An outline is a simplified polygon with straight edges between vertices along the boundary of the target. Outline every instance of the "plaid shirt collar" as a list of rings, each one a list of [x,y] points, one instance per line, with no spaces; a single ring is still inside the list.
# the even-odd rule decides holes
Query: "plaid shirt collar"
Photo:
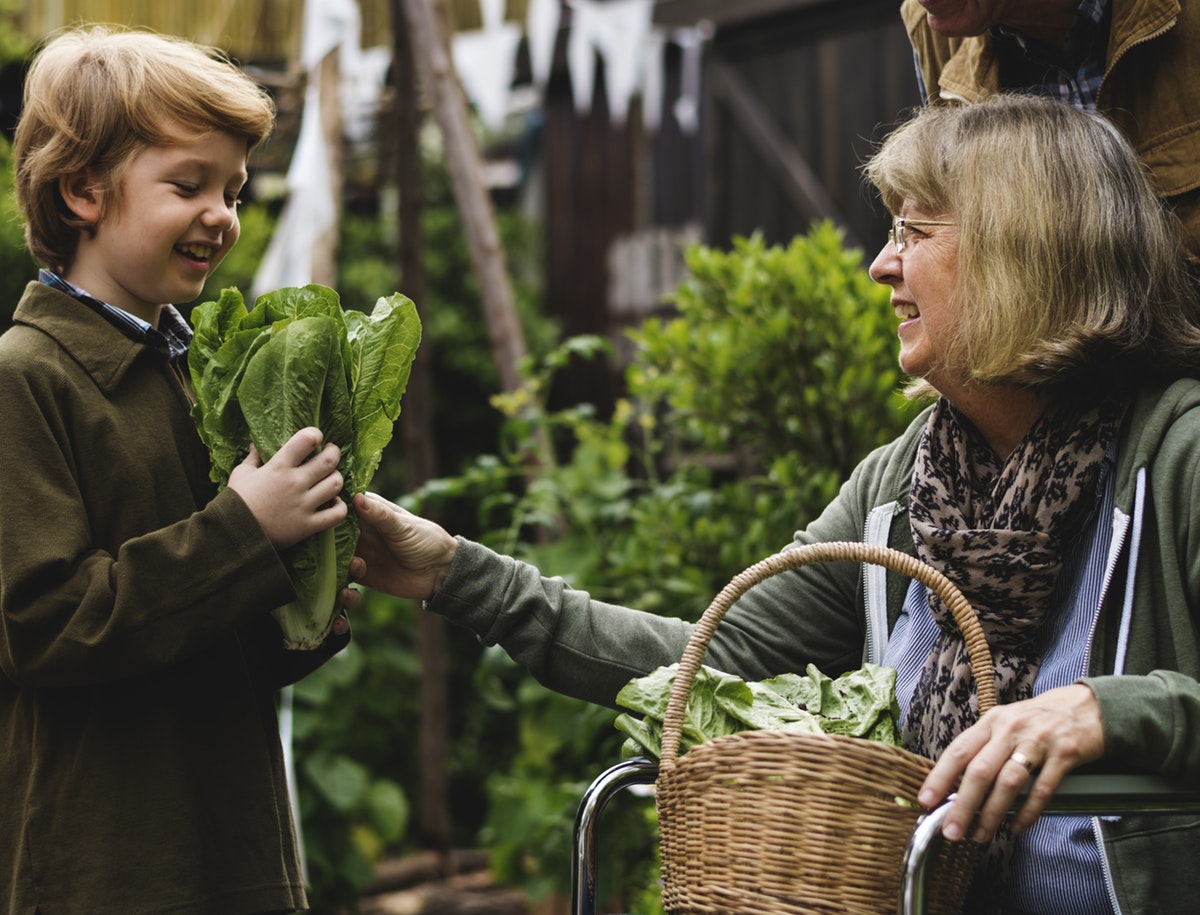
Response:
[[[168,361],[181,357],[186,353],[192,339],[192,331],[178,310],[172,305],[165,305],[160,314],[159,327],[155,328],[147,322],[123,310],[97,299],[78,287],[46,269],[40,269],[39,281],[71,296],[94,310],[132,339],[142,343]]]
[[[1076,107],[1091,111],[1095,111],[1100,85],[1104,76],[1109,26],[1108,12],[1112,0],[1081,0],[1064,46],[1061,52],[1030,41],[1011,29],[1001,26],[993,30],[995,37],[1016,43],[1031,60],[1047,65],[1047,75],[1041,86],[1030,88],[1060,99]]]

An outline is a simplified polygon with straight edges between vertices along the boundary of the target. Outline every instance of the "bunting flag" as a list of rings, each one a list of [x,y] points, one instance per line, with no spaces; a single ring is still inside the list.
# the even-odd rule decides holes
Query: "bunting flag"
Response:
[[[306,90],[299,134],[286,177],[286,196],[276,227],[253,282],[254,297],[283,286],[302,286],[313,282],[313,258],[315,241],[336,221],[336,205],[333,199],[329,157],[321,123],[321,105],[318,85],[312,80]]]
[[[483,123],[491,130],[498,130],[504,126],[507,113],[516,56],[522,33],[518,25],[510,23],[499,23],[488,28],[456,33],[452,40],[452,54],[454,65],[465,93],[473,103]]]
[[[702,28],[689,28],[675,31],[674,37],[682,52],[681,91],[673,106],[673,114],[681,129],[688,134],[695,133],[699,125],[699,119],[703,46],[708,37],[707,31]]]
[[[482,27],[484,31],[497,27],[503,22],[506,0],[479,0],[482,23]]]
[[[625,124],[632,97],[641,95],[644,126],[657,131],[662,119],[664,50],[669,42],[679,45],[684,55],[683,93],[670,111],[685,132],[693,132],[698,125],[700,61],[707,33],[701,29],[660,30],[652,25],[654,0],[528,0],[524,29],[503,21],[504,0],[480,0],[481,29],[457,33],[452,39],[452,55],[464,90],[485,125],[494,130],[503,126],[516,68],[521,34],[526,40],[534,89],[543,92],[548,81],[559,31],[563,25],[563,6],[570,10],[566,52],[575,108],[582,114],[589,112],[593,103],[597,60],[604,62],[606,99],[614,124]]]
[[[529,0],[526,21],[526,34],[531,70],[535,87],[540,91],[544,90],[549,78],[557,37],[561,23],[561,0]]]
[[[653,0],[569,0],[572,14],[568,53],[576,109],[581,112],[589,110],[594,89],[594,68],[597,53],[604,60],[606,93],[610,114],[616,124],[624,124],[631,99],[643,86],[644,66],[652,20]]]

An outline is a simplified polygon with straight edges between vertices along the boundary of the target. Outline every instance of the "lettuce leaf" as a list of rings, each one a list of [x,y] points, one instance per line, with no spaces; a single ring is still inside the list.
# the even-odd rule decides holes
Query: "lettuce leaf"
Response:
[[[748,730],[787,729],[813,734],[830,733],[860,737],[901,747],[899,725],[900,711],[895,692],[895,669],[867,663],[832,680],[810,664],[805,675],[786,674],[762,681],[749,682],[706,666],[700,666],[693,681],[681,729],[680,752],[711,739]],[[614,725],[627,736],[622,755],[660,758],[662,725],[678,663],[630,681],[616,696],[617,704],[629,711],[619,714]]]
[[[265,462],[299,429],[315,425],[342,450],[339,468],[345,480],[343,500],[367,489],[392,434],[422,331],[414,303],[399,293],[378,300],[370,314],[342,308],[337,292],[325,286],[285,287],[260,296],[249,311],[238,289],[224,289],[217,300],[196,306],[191,317],[195,333],[189,353],[189,371],[197,401],[192,414],[212,461],[211,478],[223,489],[234,467],[247,456],[252,442]],[[311,649],[323,642],[337,612],[336,593],[348,583],[348,569],[359,534],[352,507],[346,519],[334,528],[298,543],[282,555],[298,594],[295,602],[274,611],[288,648]]]

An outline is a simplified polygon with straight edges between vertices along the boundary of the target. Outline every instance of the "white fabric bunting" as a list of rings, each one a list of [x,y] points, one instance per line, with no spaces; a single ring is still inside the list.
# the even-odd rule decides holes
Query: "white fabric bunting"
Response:
[[[561,0],[529,0],[526,21],[526,33],[533,81],[538,90],[544,90],[549,78],[557,36],[561,23]]]
[[[698,28],[666,32],[652,26],[654,0],[528,0],[524,29],[534,87],[542,93],[548,81],[565,5],[570,11],[566,53],[575,107],[581,115],[590,111],[594,95],[597,58],[604,61],[606,97],[610,114],[615,124],[625,124],[632,97],[641,94],[644,127],[654,132],[662,118],[664,49],[669,42],[681,46],[684,58],[682,98],[677,99],[671,112],[685,132],[693,132],[698,124],[700,60],[707,34]],[[487,127],[495,130],[503,125],[516,67],[521,29],[513,23],[503,22],[504,0],[479,0],[483,29],[455,34],[452,41],[453,56],[464,90]]]
[[[455,68],[468,98],[473,102],[483,122],[489,129],[497,130],[503,127],[510,95],[516,54],[521,37],[521,27],[511,23],[501,23],[488,29],[455,33],[452,42],[452,51]]]
[[[568,58],[577,111],[587,111],[590,107],[594,85],[595,60],[597,52],[605,63],[606,87],[610,113],[615,123],[624,124],[630,100],[642,86],[645,59],[653,9],[653,0],[570,0],[572,14]]]
[[[352,0],[308,0],[305,4],[301,59],[308,77],[298,139],[286,177],[287,196],[273,235],[252,284],[254,296],[282,286],[303,286],[313,281],[313,247],[319,237],[335,224],[337,209],[333,196],[329,154],[322,128],[318,70],[323,60],[336,49],[339,53],[339,64],[344,71],[347,58],[346,45],[359,52],[360,24],[357,4]]]
[[[479,0],[483,30],[487,31],[500,25],[503,21],[505,8],[505,0]]]

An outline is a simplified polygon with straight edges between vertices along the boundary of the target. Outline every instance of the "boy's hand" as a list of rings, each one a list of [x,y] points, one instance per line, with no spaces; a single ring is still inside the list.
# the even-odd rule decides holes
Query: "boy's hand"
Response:
[[[343,487],[343,479],[337,468],[341,450],[332,442],[321,448],[322,433],[314,427],[307,427],[294,434],[265,465],[252,445],[249,456],[231,471],[228,486],[239,494],[276,548],[283,549],[336,524],[346,517],[349,508],[338,496]]]

